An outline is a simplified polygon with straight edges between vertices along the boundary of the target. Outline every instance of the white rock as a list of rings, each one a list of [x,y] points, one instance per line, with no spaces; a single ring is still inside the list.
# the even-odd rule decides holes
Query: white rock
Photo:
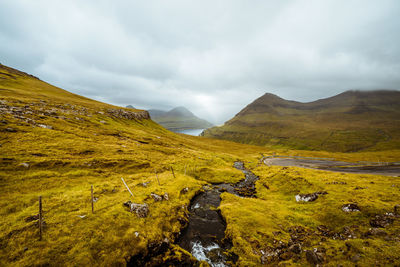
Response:
[[[38,125],[39,127],[47,129],[53,129],[53,127],[49,125],[39,124]]]
[[[20,165],[26,168],[29,168],[30,164],[28,163],[24,163],[26,162],[20,164]]]

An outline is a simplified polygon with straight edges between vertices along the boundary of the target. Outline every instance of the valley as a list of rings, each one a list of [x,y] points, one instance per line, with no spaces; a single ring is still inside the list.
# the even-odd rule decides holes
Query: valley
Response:
[[[199,118],[186,108],[184,107],[176,107],[169,111],[165,111],[153,109],[150,109],[149,112],[153,120],[158,123],[162,126],[171,131],[181,133],[187,133],[190,135],[194,135],[198,136],[201,132],[200,130],[214,126],[210,122]]]
[[[397,130],[396,104],[387,108],[387,119],[393,119],[391,126],[379,125],[390,138],[385,137],[370,148],[347,154],[342,150],[306,150],[298,145],[291,147],[268,143],[258,146],[210,138],[177,134],[167,130],[152,120],[147,111],[110,105],[74,94],[49,84],[21,71],[0,64],[0,190],[1,217],[0,222],[0,266],[63,265],[140,266],[247,266],[278,265],[299,266],[312,265],[377,266],[398,265],[400,261],[400,182],[398,177],[376,173],[345,173],[342,169],[366,162],[377,162],[387,165],[400,161],[400,151],[397,145]],[[311,168],[299,164],[310,164],[309,158],[322,158],[336,163],[341,169],[336,172]],[[304,161],[286,164],[271,161],[277,154]],[[39,196],[43,205],[43,228],[39,227]],[[327,162],[318,162],[317,168]]]

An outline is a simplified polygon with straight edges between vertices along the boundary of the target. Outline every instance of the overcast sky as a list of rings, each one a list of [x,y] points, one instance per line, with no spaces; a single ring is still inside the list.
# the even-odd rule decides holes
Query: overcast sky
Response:
[[[259,1],[211,0],[193,1],[185,0],[133,1],[127,0],[113,1],[91,0],[80,1],[34,0],[0,0],[0,63],[37,75],[43,80],[70,91],[95,99],[122,106],[130,104],[138,108],[169,109],[176,106],[185,106],[197,115],[217,124],[226,121],[255,99],[267,92],[275,93],[283,98],[305,102],[331,96],[349,89],[400,89],[400,0],[349,0]]]

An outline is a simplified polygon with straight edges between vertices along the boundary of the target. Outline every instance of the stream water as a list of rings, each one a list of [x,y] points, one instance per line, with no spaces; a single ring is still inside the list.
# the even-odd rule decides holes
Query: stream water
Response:
[[[255,181],[259,179],[249,170],[245,168],[243,162],[235,162],[234,167],[242,171],[245,175],[245,179],[236,184],[230,184],[224,183],[220,184],[208,185],[204,187],[204,191],[195,196],[192,200],[189,209],[189,221],[187,227],[182,233],[178,241],[180,246],[191,253],[194,257],[200,261],[206,261],[212,266],[229,266],[228,262],[235,262],[235,255],[225,252],[232,247],[231,241],[225,238],[225,234],[226,224],[224,219],[218,209],[221,201],[220,194],[226,192],[241,196],[254,197],[255,191]]]

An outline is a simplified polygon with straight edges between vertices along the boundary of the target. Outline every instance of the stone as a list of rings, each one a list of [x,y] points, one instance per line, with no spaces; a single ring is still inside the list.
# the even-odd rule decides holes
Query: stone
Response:
[[[39,127],[47,129],[53,129],[53,127],[49,125],[42,124],[38,124]]]
[[[17,132],[17,130],[13,128],[12,128],[9,127],[4,130],[7,132],[14,132],[12,133]]]
[[[356,234],[355,233],[350,227],[346,226],[343,229],[342,233],[345,239],[352,239],[357,238]]]
[[[327,226],[323,225],[319,225],[317,228],[317,229],[323,236],[328,237],[332,236],[333,234],[332,232]]]
[[[107,122],[103,120],[101,120],[100,123],[105,124],[107,124]]]
[[[168,193],[164,193],[163,198],[164,200],[168,201],[169,200],[169,196]]]
[[[129,120],[133,120],[140,119],[138,120],[146,119],[150,119],[150,116],[148,112],[146,111],[140,111],[134,112],[121,109],[109,109],[108,108],[107,113],[114,117],[120,118],[124,118]]]
[[[153,193],[152,192],[150,196],[157,202],[160,201],[164,200],[163,199],[163,197],[157,194]]]
[[[268,249],[264,252],[265,251],[261,251],[262,255],[263,254],[260,259],[262,264],[270,264],[279,260],[278,254],[272,249]]]
[[[379,228],[384,228],[386,227],[394,221],[394,220],[392,217],[392,216],[384,214],[385,215],[376,215],[375,218],[374,218],[370,220],[370,224],[372,227]]]
[[[180,192],[181,194],[185,194],[188,193],[189,189],[190,188],[187,187],[183,188]]]
[[[296,201],[299,202],[310,202],[315,201],[318,197],[318,195],[313,193],[311,194],[299,194],[295,196]]]
[[[359,212],[360,210],[359,206],[355,203],[350,203],[348,204],[344,204],[342,207],[342,211],[347,212]]]
[[[299,244],[294,244],[290,246],[288,250],[291,252],[295,253],[296,254],[300,254],[302,252],[301,245]]]
[[[147,204],[146,203],[142,204],[133,203],[130,201],[128,201],[124,203],[124,206],[126,206],[130,208],[130,212],[135,213],[139,218],[143,218],[147,217],[149,210],[149,208]]]
[[[312,250],[307,250],[306,253],[306,258],[309,263],[315,266],[322,263],[324,261],[323,252],[318,250],[319,249],[315,248]]]
[[[320,263],[316,254],[316,253],[310,250],[307,250],[306,253],[306,258],[309,263],[313,265],[318,265],[316,264]]]
[[[20,166],[27,168],[31,167],[30,166],[30,164],[25,162],[23,163],[21,163]]]
[[[366,235],[369,236],[379,236],[383,237],[389,235],[385,231],[379,228],[371,228],[367,231]]]
[[[319,191],[317,192],[316,192],[308,194],[299,194],[295,196],[296,201],[299,202],[308,202],[315,201],[318,197],[320,195],[324,195],[328,193],[325,191]]]
[[[148,184],[150,184],[150,180],[149,182],[143,182],[138,185],[140,185],[144,187],[147,187]]]

